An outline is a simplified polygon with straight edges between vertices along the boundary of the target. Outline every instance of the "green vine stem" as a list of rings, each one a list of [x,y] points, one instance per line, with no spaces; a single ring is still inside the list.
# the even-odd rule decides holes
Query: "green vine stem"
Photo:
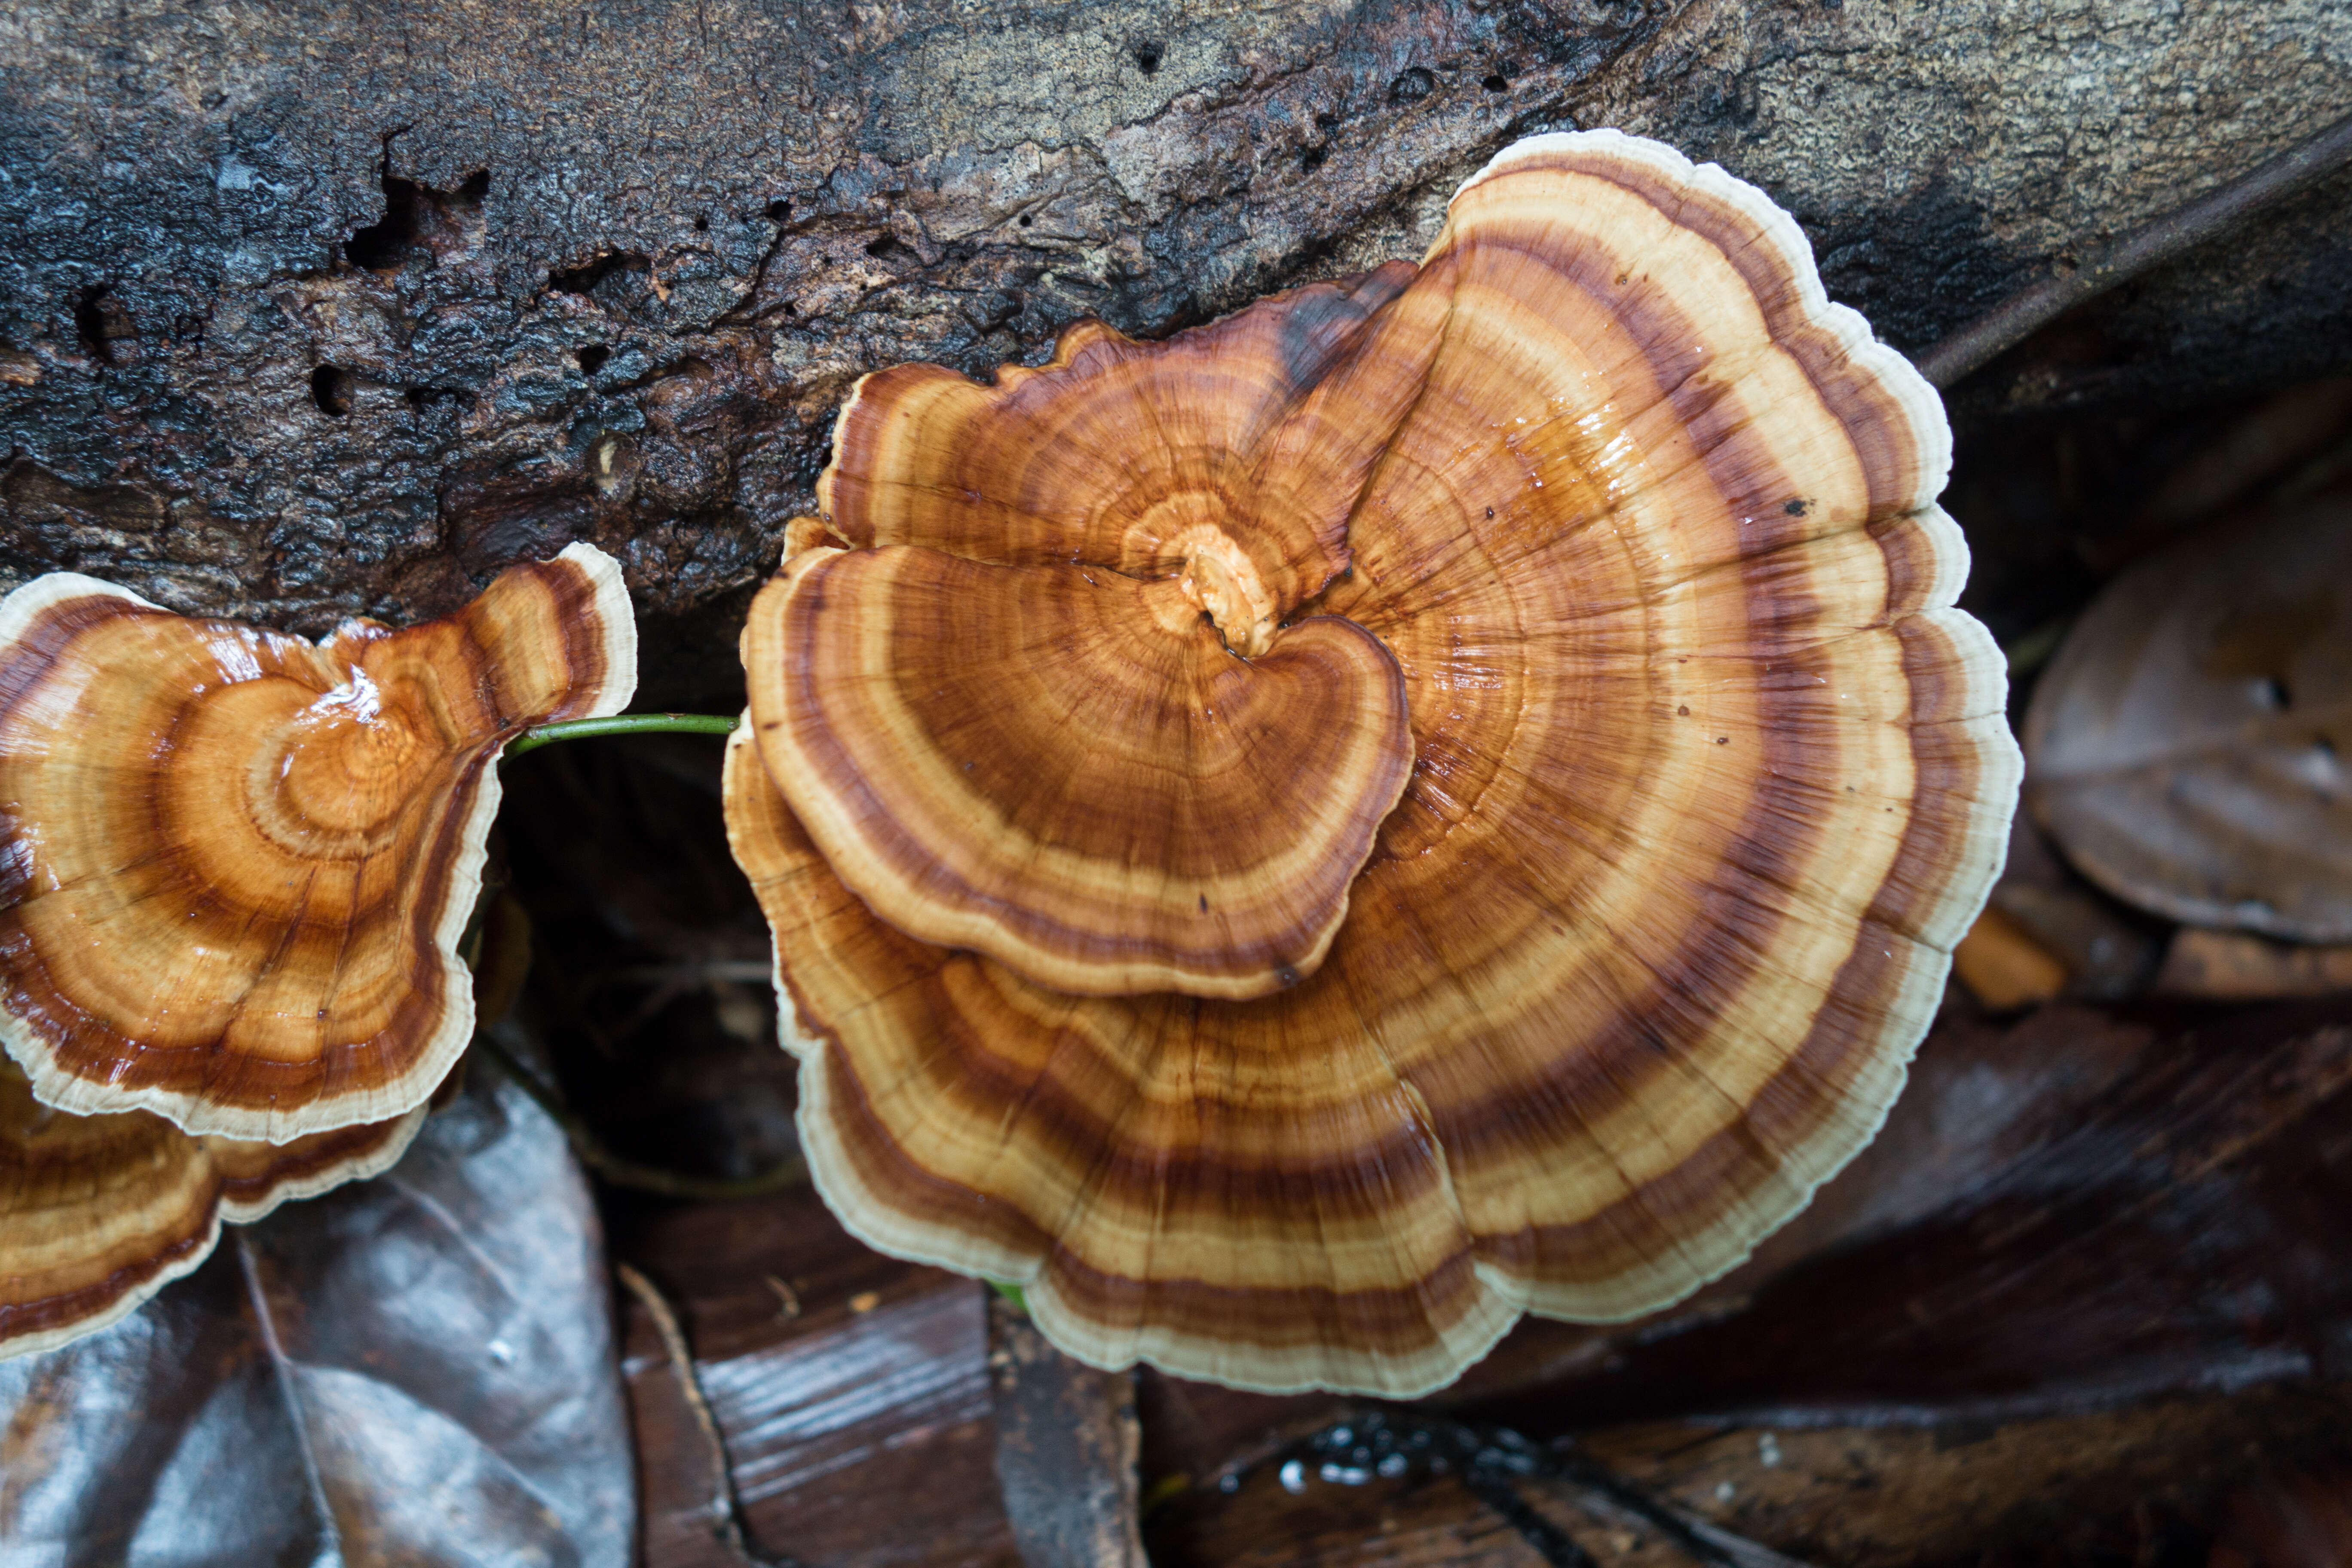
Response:
[[[508,746],[503,755],[511,759],[554,742],[621,734],[671,732],[726,735],[738,726],[739,719],[732,716],[674,713],[637,713],[559,722],[529,730]]]

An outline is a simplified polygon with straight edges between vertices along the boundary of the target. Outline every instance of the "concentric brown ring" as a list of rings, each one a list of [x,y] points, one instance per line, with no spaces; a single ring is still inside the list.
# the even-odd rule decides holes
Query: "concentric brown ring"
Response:
[[[352,620],[319,644],[235,623],[174,616],[111,584],[64,573],[37,579],[0,603],[0,1036],[43,1101],[83,1115],[145,1108],[191,1131],[270,1142],[400,1116],[429,1095],[471,1036],[472,989],[456,948],[477,899],[486,837],[499,799],[495,763],[507,742],[537,723],[619,712],[635,687],[635,629],[617,563],[579,543],[551,562],[512,568],[457,615],[400,631]]]
[[[216,1246],[222,1224],[255,1221],[282,1204],[374,1174],[397,1162],[425,1119],[423,1105],[388,1121],[339,1129],[278,1144],[190,1135],[146,1111],[84,1117],[57,1111],[34,1100],[29,1082],[14,1063],[0,1058],[0,1358],[47,1351],[97,1331],[130,1313],[169,1282],[198,1268]]]
[[[983,952],[1055,990],[1097,995],[1162,990],[1239,999],[1286,988],[1319,967],[1345,913],[1349,888],[1404,785],[1412,758],[1402,674],[1382,644],[1352,623],[1320,616],[1289,626],[1255,660],[1233,657],[1177,577],[1148,582],[1067,563],[1003,566],[913,546],[810,551],[795,558],[754,604],[742,640],[759,746],[835,871],[890,924],[922,940]]]

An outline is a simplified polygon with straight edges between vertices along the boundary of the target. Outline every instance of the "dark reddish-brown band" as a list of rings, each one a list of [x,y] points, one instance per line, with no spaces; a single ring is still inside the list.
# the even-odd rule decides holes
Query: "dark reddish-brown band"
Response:
[[[924,548],[805,552],[755,602],[742,639],[757,743],[834,870],[891,925],[924,941],[985,952],[1053,989],[1097,995],[1165,990],[1233,998],[1270,994],[1314,973],[1345,914],[1348,889],[1403,787],[1412,760],[1402,673],[1381,642],[1357,626],[1328,616],[1293,624],[1255,660],[1234,658],[1175,579],[1141,582],[1094,567],[980,563]]]

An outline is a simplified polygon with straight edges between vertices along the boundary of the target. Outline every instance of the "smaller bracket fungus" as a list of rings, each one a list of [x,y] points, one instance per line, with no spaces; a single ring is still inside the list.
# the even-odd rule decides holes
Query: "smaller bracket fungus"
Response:
[[[472,984],[456,949],[478,892],[485,843],[499,796],[495,761],[507,742],[534,725],[619,713],[635,690],[635,629],[617,563],[580,543],[551,562],[512,567],[461,612],[401,631],[354,619],[318,644],[236,623],[173,616],[116,586],[69,573],[43,576],[0,601],[0,1037],[43,1102],[84,1115],[145,1108],[189,1131],[272,1142],[401,1116],[429,1096],[472,1035]]]
[[[1876,1133],[2001,859],[2020,776],[2000,651],[1955,602],[1969,564],[1960,531],[1938,508],[1950,438],[1934,390],[1822,289],[1804,236],[1761,192],[1655,143],[1605,131],[1521,142],[1464,185],[1424,260],[1285,293],[1158,344],[1074,326],[1049,363],[980,384],[932,365],[868,375],[839,417],[822,507],[745,632],[751,711],[727,753],[728,831],[772,928],[784,1044],[801,1058],[800,1130],[814,1181],[849,1229],[883,1250],[1019,1284],[1040,1329],[1073,1355],[1277,1391],[1317,1385],[1411,1396],[1452,1380],[1526,1311],[1587,1321],[1627,1318],[1671,1302],[1736,1265]],[[1230,921],[1204,931],[1202,898],[1234,899]]]
[[[0,1358],[52,1349],[113,1323],[211,1255],[224,1223],[251,1223],[283,1204],[387,1170],[404,1152],[428,1113],[424,1105],[388,1121],[316,1133],[282,1144],[193,1136],[144,1111],[86,1117],[58,1111],[35,1100],[29,1082],[14,1063],[0,1058]]]

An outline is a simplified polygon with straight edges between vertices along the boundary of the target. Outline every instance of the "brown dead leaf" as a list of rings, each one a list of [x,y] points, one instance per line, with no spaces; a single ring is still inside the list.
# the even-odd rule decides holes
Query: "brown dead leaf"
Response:
[[[2262,521],[2214,528],[2120,576],[2081,619],[2037,689],[2025,729],[2028,803],[2077,867],[2123,899],[2175,920],[2312,942],[2352,941],[2352,503],[2339,498]]]
[[[729,1460],[751,1557],[822,1568],[1017,1568],[1021,1561],[999,1492],[985,1285],[873,1253],[845,1233],[809,1189],[730,1203],[673,1204],[630,1195],[612,1206],[612,1250],[657,1284],[676,1312]],[[623,1300],[624,1362],[643,1481],[644,1568],[742,1568],[712,1533],[709,1447],[681,1394],[674,1363],[643,1303],[633,1293]],[[783,1285],[798,1310],[786,1316],[772,1281]]]
[[[635,1502],[604,1272],[590,1197],[560,1131],[513,1087],[477,1071],[389,1173],[235,1228],[210,1260],[125,1320],[64,1348],[0,1363],[0,1562],[33,1563],[305,1563],[319,1568],[504,1563],[562,1568],[619,1568],[628,1561]]]
[[[2069,967],[2020,922],[1997,907],[1988,906],[1953,952],[1954,970],[1971,993],[1988,1008],[2001,1011],[2053,1000],[2060,994],[2070,976]]]
[[[2094,555],[2094,563],[2104,572],[2204,521],[2286,492],[2309,492],[2327,481],[2352,444],[2352,377],[2336,376],[2302,384],[2275,394],[2217,430],[2211,438],[2189,451],[2150,491],[2127,531]]]
[[[2352,1221],[2344,1151],[2352,1124],[2352,1004],[2329,999],[2215,1018],[2210,1009],[2045,1007],[2007,1031],[1955,1023],[1931,1036],[1884,1134],[1745,1267],[1675,1307],[1623,1327],[1524,1324],[1440,1401],[1468,1417],[1543,1437],[1616,1421],[1681,1417],[1811,1423],[1982,1419],[2077,1412],[2158,1392],[2334,1374],[2339,1325],[2352,1324]]]

